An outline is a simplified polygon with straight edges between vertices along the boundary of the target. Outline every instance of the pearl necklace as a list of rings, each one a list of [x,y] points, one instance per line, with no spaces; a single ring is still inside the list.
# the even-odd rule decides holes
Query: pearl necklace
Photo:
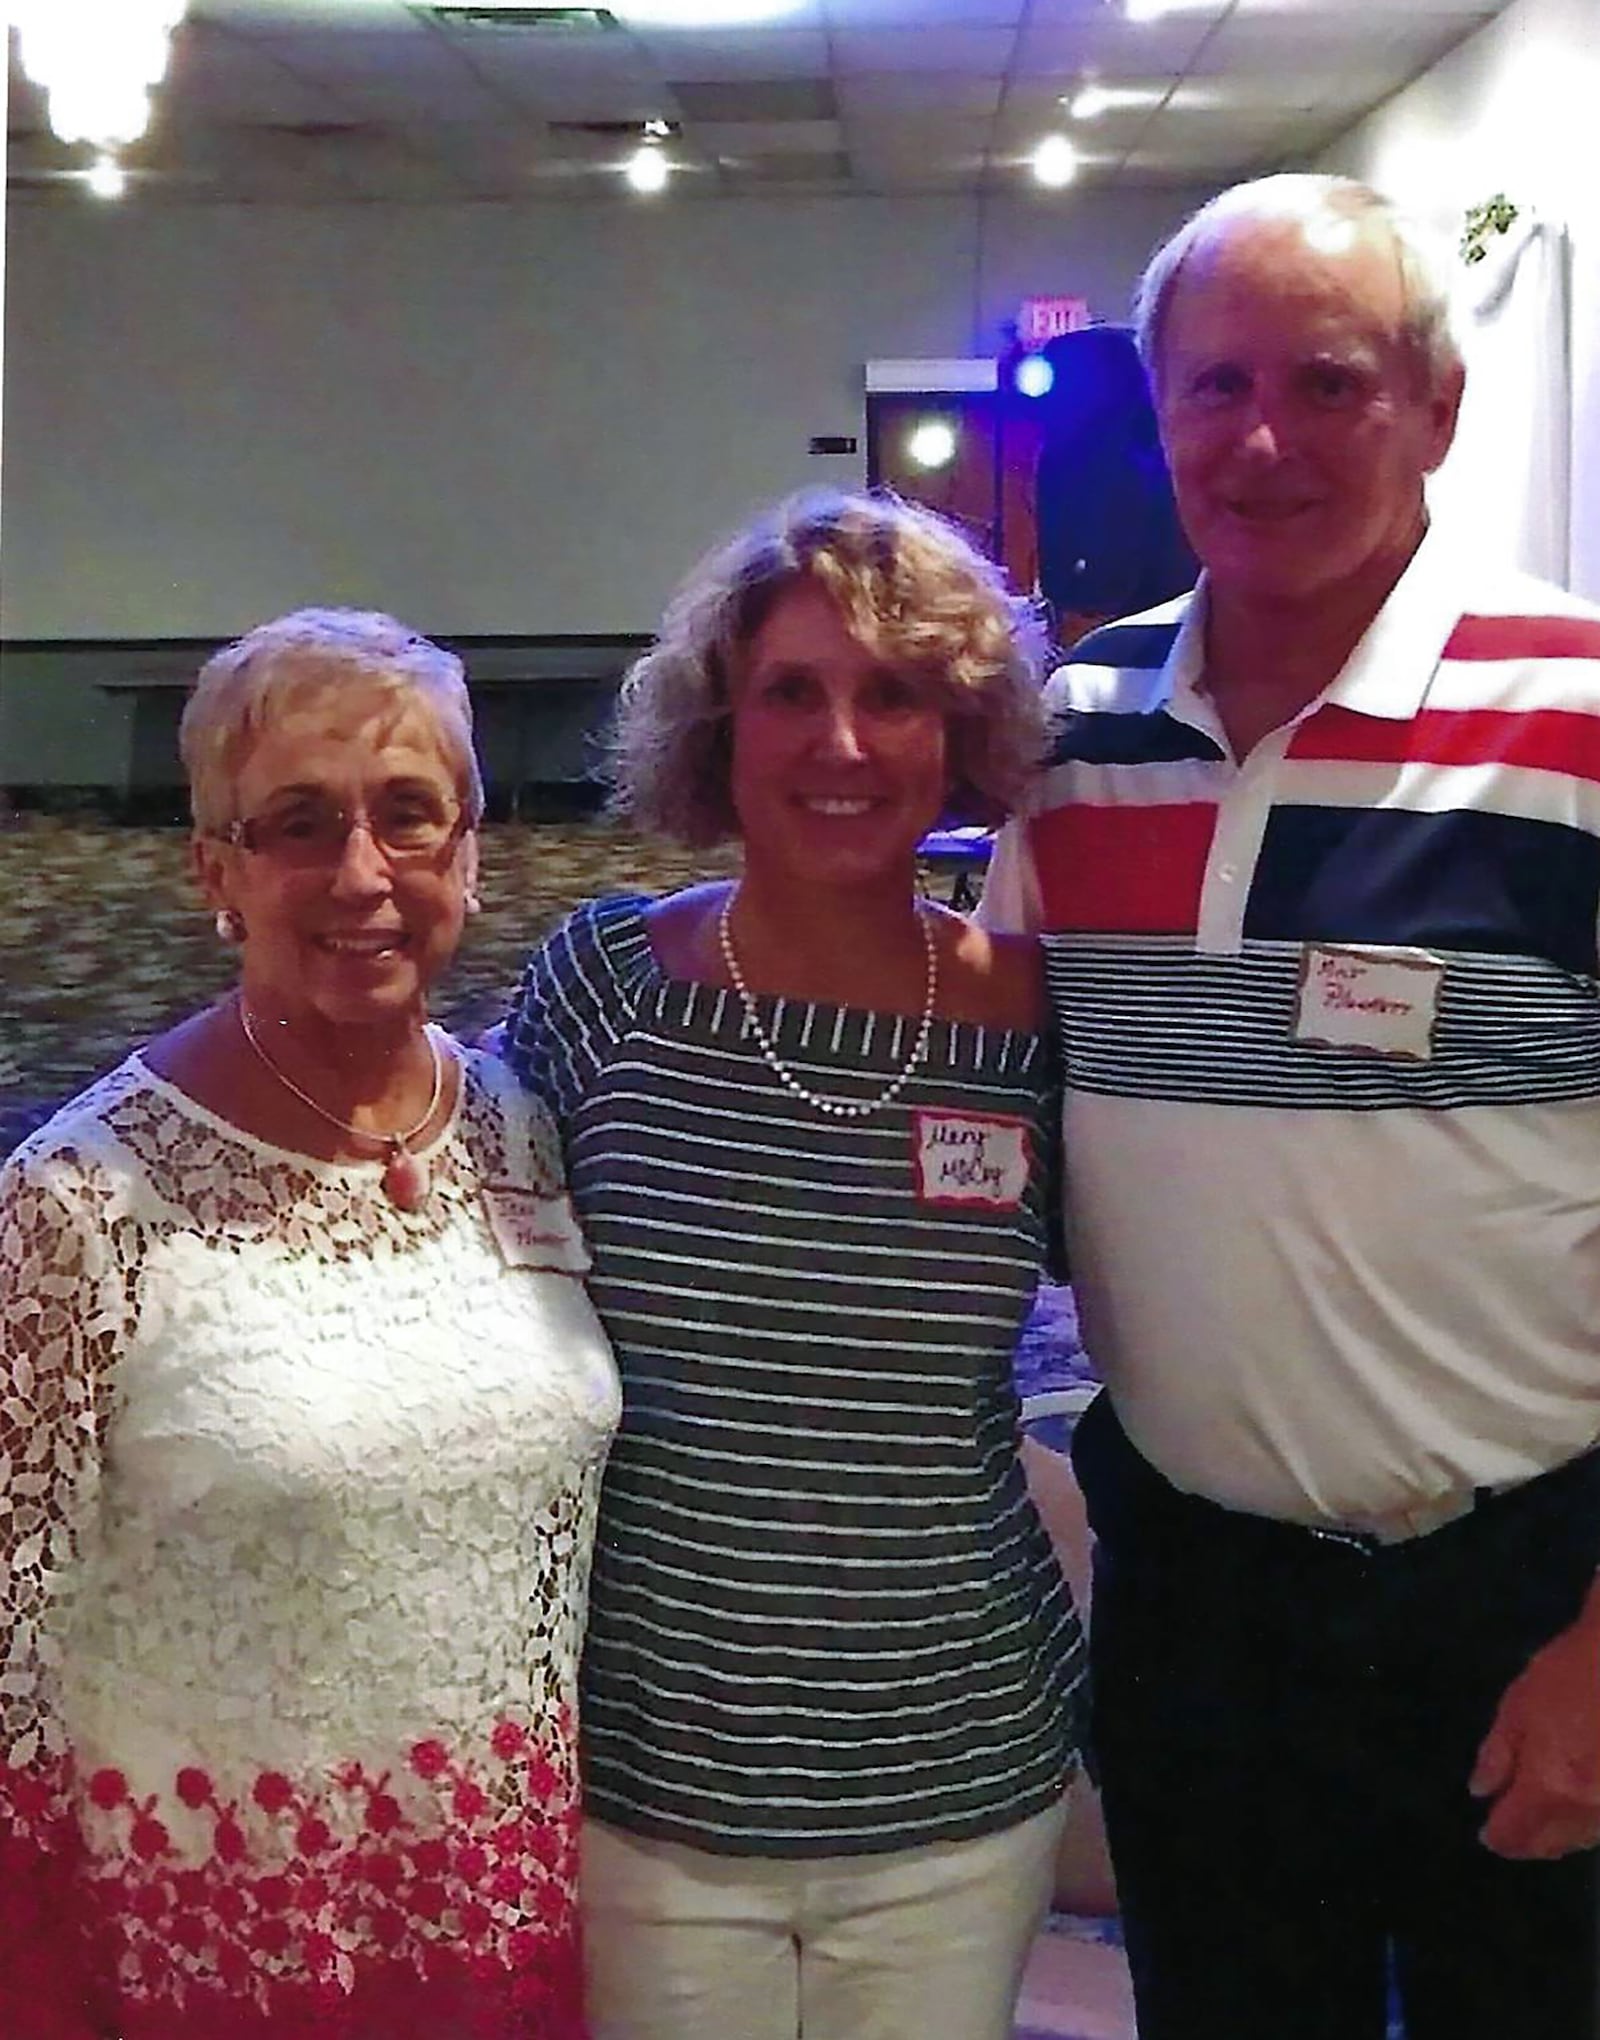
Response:
[[[256,1032],[254,1020],[241,996],[236,1000],[236,1010],[245,1040],[269,1073],[288,1091],[323,1120],[348,1135],[386,1149],[386,1160],[381,1181],[385,1193],[400,1210],[417,1211],[424,1203],[431,1185],[428,1165],[410,1151],[410,1143],[420,1135],[434,1115],[442,1095],[444,1062],[432,1028],[424,1031],[432,1062],[432,1086],[427,1108],[419,1121],[407,1131],[387,1134],[355,1126],[336,1117],[299,1086],[271,1059]]]
[[[827,1117],[843,1120],[858,1120],[884,1109],[900,1095],[918,1066],[925,1060],[930,1040],[938,986],[938,952],[930,918],[926,910],[918,906],[917,921],[924,945],[926,968],[923,1009],[908,1060],[876,1096],[866,1100],[846,1102],[822,1097],[799,1079],[780,1056],[775,1043],[765,1029],[741,969],[732,938],[731,915],[735,892],[731,890],[720,911],[717,927],[720,948],[729,977],[743,1007],[745,1031],[755,1037],[761,1056],[778,1081],[793,1095]]]

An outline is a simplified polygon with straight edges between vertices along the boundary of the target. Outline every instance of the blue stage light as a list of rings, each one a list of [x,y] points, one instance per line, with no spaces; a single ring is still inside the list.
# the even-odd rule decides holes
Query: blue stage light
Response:
[[[1030,398],[1039,398],[1048,394],[1054,385],[1055,371],[1049,360],[1043,354],[1031,353],[1023,356],[1017,365],[1014,374],[1014,384],[1019,393]]]

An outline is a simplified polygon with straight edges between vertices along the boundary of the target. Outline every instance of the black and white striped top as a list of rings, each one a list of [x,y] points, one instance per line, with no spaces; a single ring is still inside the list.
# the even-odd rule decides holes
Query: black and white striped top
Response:
[[[605,1481],[583,1684],[588,1807],[605,1821],[722,1853],[797,1856],[865,1853],[973,1837],[1040,1812],[1060,1791],[1076,1759],[1084,1652],[1076,1613],[1019,1471],[1010,1359],[1044,1252],[1041,1178],[1053,1078],[1041,1037],[939,1021],[926,1060],[896,1104],[860,1122],[830,1121],[781,1087],[759,1057],[734,993],[665,977],[653,957],[641,899],[615,898],[578,910],[532,959],[507,1036],[510,1060],[556,1112],[596,1266],[591,1289],[623,1370],[625,1414]],[[757,1002],[783,1056],[812,1088],[843,1099],[872,1095],[904,1061],[915,1020],[788,1000]],[[986,1126],[1024,1171],[1014,1203],[929,1200],[928,1142]]]

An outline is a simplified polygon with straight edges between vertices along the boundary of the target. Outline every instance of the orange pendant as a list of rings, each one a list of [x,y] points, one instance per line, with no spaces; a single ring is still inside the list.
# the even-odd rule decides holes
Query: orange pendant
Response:
[[[425,1203],[430,1185],[428,1168],[424,1162],[398,1144],[391,1153],[383,1173],[382,1182],[385,1193],[397,1208],[410,1212],[418,1211]]]

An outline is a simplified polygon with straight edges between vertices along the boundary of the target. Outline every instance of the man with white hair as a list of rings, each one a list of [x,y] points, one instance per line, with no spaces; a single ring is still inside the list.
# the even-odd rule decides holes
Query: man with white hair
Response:
[[[1449,448],[1465,375],[1440,288],[1415,233],[1377,193],[1344,179],[1290,175],[1237,187],[1210,203],[1153,258],[1140,291],[1139,332],[1182,515],[1204,571],[1195,594],[1086,638],[1054,680],[1059,740],[1035,797],[998,846],[984,918],[1041,931],[1064,1053],[1068,1244],[1087,1344],[1108,1381],[1074,1443],[1098,1541],[1093,1625],[1099,1762],[1144,2040],[1377,2040],[1392,1973],[1412,2040],[1586,2040],[1595,2033],[1600,1731],[1600,614],[1558,590],[1462,557],[1427,517],[1423,484]]]

